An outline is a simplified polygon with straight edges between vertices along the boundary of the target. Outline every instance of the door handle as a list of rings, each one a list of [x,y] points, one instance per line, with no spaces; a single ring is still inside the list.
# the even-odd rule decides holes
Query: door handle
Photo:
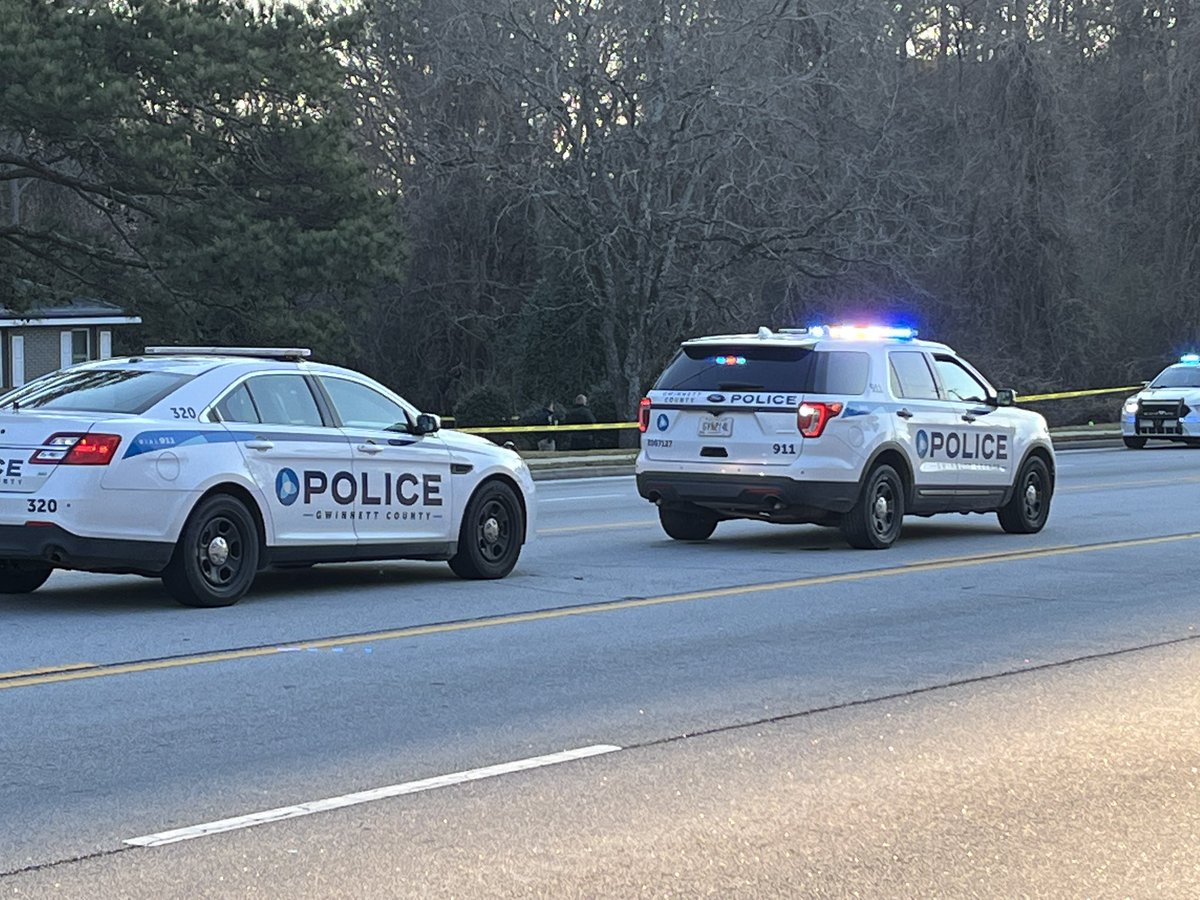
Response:
[[[906,408],[902,408],[896,411],[896,413],[899,417],[906,419],[912,418],[914,414]]]
[[[263,439],[254,439],[249,441],[245,442],[245,446],[250,449],[264,451],[273,449],[274,443],[271,441]]]
[[[977,417],[970,413],[964,413],[961,417],[964,422],[971,423],[975,421]]]
[[[379,445],[371,443],[358,444],[356,448],[359,452],[373,455],[382,452],[384,448]]]

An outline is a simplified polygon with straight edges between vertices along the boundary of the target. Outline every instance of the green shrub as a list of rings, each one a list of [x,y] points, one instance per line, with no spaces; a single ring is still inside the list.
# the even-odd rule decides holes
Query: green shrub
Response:
[[[512,409],[510,398],[507,393],[491,385],[479,385],[465,391],[454,406],[455,427],[466,428],[510,424]]]

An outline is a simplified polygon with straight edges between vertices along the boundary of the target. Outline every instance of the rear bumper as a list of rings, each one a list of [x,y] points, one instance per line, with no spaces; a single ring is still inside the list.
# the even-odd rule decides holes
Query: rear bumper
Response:
[[[765,517],[780,520],[813,521],[849,511],[860,494],[859,482],[800,481],[778,476],[712,475],[647,471],[638,473],[636,479],[639,493],[644,499],[665,504],[690,503],[735,516]]]
[[[55,525],[0,525],[0,559],[35,560],[49,563],[58,568],[157,575],[166,567],[174,550],[173,543],[82,537]]]

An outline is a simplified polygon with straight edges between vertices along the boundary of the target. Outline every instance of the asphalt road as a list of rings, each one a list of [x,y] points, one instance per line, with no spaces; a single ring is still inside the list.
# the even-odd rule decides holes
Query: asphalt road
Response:
[[[155,581],[58,573],[35,595],[0,599],[0,896],[241,896],[1200,896],[1200,645],[1196,644],[1199,450],[1064,451],[1049,526],[1038,536],[1005,536],[991,515],[907,521],[900,543],[882,554],[847,549],[834,530],[724,522],[706,545],[668,541],[628,477],[541,482],[539,533],[508,580],[466,584],[439,564],[354,565],[268,575],[239,606],[206,612],[175,607]],[[125,841],[252,814],[389,786],[394,797],[159,846],[132,846]],[[479,769],[581,748],[589,757],[501,775]]]

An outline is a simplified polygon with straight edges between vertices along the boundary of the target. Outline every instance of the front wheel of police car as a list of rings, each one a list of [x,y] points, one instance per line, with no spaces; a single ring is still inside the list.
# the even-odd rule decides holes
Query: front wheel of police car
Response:
[[[843,517],[842,530],[848,544],[858,549],[888,549],[900,535],[905,504],[903,480],[892,466],[884,464],[873,469],[869,475],[857,502]]]
[[[211,608],[233,605],[247,592],[257,572],[260,546],[257,524],[243,503],[233,496],[219,493],[202,501],[188,519],[170,562],[162,574],[163,582],[177,601],[186,606]]]
[[[1031,534],[1041,531],[1048,518],[1052,493],[1052,482],[1048,467],[1041,458],[1032,455],[1022,467],[1015,483],[1012,495],[1007,504],[998,511],[999,523],[1005,532],[1016,534]]]
[[[456,554],[448,562],[455,575],[469,579],[497,579],[506,576],[514,567],[520,552],[525,528],[525,518],[521,504],[514,490],[501,480],[487,481],[479,488],[469,502],[461,524]]]
[[[52,571],[52,567],[35,561],[15,560],[0,560],[0,593],[7,594],[17,594],[30,593],[42,585],[48,578]]]
[[[1131,449],[1143,449],[1147,443],[1147,438],[1143,437],[1139,437],[1123,436],[1123,442],[1125,447]]]

